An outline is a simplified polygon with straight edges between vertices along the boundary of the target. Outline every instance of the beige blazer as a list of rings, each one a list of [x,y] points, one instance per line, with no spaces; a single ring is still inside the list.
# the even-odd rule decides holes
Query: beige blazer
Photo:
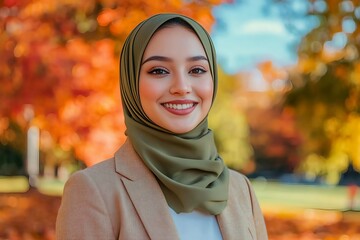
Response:
[[[57,240],[105,240],[116,239],[123,240],[164,239],[179,239],[176,228],[174,224],[165,199],[155,178],[135,152],[130,142],[126,142],[117,152],[114,157],[84,170],[79,171],[72,175],[65,185],[62,201],[57,217],[56,228]],[[229,198],[227,206],[222,213],[216,216],[222,235],[223,239],[260,240],[268,240],[263,217],[254,193],[247,178],[237,172],[231,171],[230,180]]]

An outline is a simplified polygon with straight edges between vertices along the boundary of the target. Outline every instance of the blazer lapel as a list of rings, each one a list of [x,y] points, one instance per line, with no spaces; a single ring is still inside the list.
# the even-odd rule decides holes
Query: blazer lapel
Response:
[[[179,239],[176,229],[169,211],[167,203],[159,186],[156,179],[148,168],[146,167],[133,148],[130,142],[127,140],[124,145],[115,155],[116,171],[124,177],[123,180],[125,187],[146,230],[149,235],[150,239]]]
[[[221,214],[217,215],[217,219],[220,229],[222,235],[224,240],[238,239],[247,240],[253,240],[252,232],[248,226],[248,220],[242,217],[238,217],[225,209]]]
[[[235,192],[241,192],[241,190],[233,186],[232,182],[232,178],[230,178],[229,197],[227,205],[225,209],[218,215],[216,216],[224,240],[232,239],[251,240],[257,239],[254,233],[254,230],[249,223],[253,220],[249,216],[251,214],[249,209],[245,209],[244,205],[245,204],[241,202],[243,197]]]

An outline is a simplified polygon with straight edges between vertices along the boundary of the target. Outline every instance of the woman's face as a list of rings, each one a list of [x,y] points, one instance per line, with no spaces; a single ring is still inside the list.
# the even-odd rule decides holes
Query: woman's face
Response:
[[[140,71],[139,89],[141,104],[144,111],[149,118],[157,125],[174,133],[179,134],[188,132],[195,128],[207,115],[211,107],[213,94],[213,81],[208,60],[202,45],[196,34],[183,26],[176,25],[163,28],[155,33],[151,39],[143,55],[142,64]]]

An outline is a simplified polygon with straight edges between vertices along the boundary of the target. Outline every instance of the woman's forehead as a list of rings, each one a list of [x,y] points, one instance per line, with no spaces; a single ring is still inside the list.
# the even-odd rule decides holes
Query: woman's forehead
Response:
[[[163,28],[155,33],[150,40],[147,46],[143,55],[145,56],[150,55],[158,54],[166,56],[177,55],[182,56],[184,55],[188,58],[195,56],[206,55],[203,45],[200,40],[198,36],[192,31],[188,29],[181,26],[170,26],[172,27]],[[190,54],[189,57],[185,55]]]

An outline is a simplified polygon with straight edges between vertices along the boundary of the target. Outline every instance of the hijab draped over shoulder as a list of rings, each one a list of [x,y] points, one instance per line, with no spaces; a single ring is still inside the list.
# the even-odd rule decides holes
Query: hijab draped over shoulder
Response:
[[[200,210],[215,215],[220,213],[226,207],[228,196],[229,172],[223,161],[217,152],[212,131],[208,127],[207,117],[195,128],[189,132],[182,134],[175,134],[157,125],[148,118],[141,105],[139,93],[139,78],[142,59],[145,50],[152,36],[162,25],[170,20],[179,19],[186,22],[198,37],[203,46],[208,59],[213,80],[214,88],[213,101],[217,87],[217,77],[215,49],[208,33],[195,21],[187,17],[176,14],[157,14],[140,23],[130,34],[124,44],[120,59],[120,87],[126,127],[126,134],[132,143],[135,150],[157,179],[169,206],[177,212],[190,212],[194,210]]]

